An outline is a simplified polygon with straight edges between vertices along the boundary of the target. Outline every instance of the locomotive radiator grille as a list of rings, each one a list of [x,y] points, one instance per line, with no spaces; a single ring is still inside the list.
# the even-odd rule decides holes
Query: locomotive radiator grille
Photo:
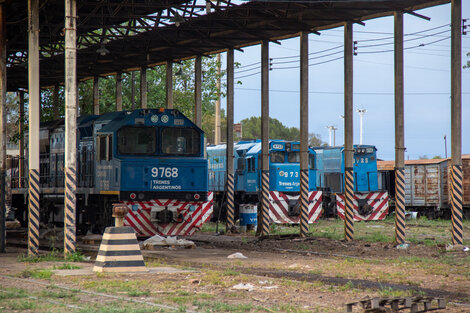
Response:
[[[301,219],[300,228],[300,236],[302,237],[306,237],[308,232],[309,209],[308,208],[308,170],[301,170],[301,184],[300,188],[301,214],[300,221]]]
[[[234,175],[232,174],[228,174],[227,177],[227,206],[228,204],[227,211],[227,229],[231,229],[235,222],[234,213]]]
[[[451,200],[452,210],[452,240],[454,244],[459,245],[463,244],[463,228],[462,224],[463,214],[462,210],[463,206],[462,196],[463,196],[462,188],[463,174],[461,165],[453,165],[451,171],[451,175],[452,191],[451,195],[452,201]]]
[[[345,192],[346,196],[345,225],[345,239],[352,242],[354,234],[354,214],[353,210],[354,192],[354,177],[353,168],[346,168],[345,171]]]
[[[262,228],[262,235],[268,235],[269,233],[269,171],[263,171],[262,174]]]
[[[29,172],[29,211],[28,218],[29,222],[28,241],[28,254],[31,256],[37,256],[39,247],[39,227],[40,223],[39,214],[39,171],[36,169],[31,169]]]
[[[65,189],[65,220],[64,249],[64,254],[66,255],[75,252],[76,244],[76,223],[75,219],[76,199],[76,173],[75,168],[69,167],[71,168],[66,168]]]
[[[396,186],[395,184],[396,192],[396,197],[395,232],[395,239],[396,243],[401,244],[405,242],[405,236],[406,238],[405,231],[405,181],[404,168],[395,168],[395,176]]]

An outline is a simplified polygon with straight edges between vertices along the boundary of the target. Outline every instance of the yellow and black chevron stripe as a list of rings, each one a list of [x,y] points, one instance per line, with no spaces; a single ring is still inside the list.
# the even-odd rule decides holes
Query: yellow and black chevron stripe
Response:
[[[354,214],[353,210],[354,200],[354,179],[353,168],[345,168],[345,196],[346,194],[345,201],[345,239],[348,241],[352,241],[354,238]]]
[[[64,249],[64,253],[65,255],[76,252],[76,173],[75,168],[70,167],[66,168],[65,187],[65,226]]]
[[[269,171],[262,170],[262,175],[262,227],[262,235],[268,235],[269,233]]]
[[[105,230],[100,247],[93,270],[93,271],[97,272],[147,272],[143,258],[134,230],[130,227],[107,227]]]
[[[28,237],[28,254],[31,256],[37,256],[39,247],[39,233],[40,219],[39,202],[40,198],[39,193],[39,171],[36,169],[31,169],[29,172],[29,211],[28,218],[29,222]]]
[[[404,168],[395,168],[395,181],[396,205],[395,212],[395,239],[396,243],[400,244],[404,243],[406,238],[405,231],[405,181]]]
[[[308,178],[309,180],[308,174],[308,170],[304,168],[301,172],[300,196],[300,204],[301,208],[300,221],[300,236],[302,237],[306,237],[308,233]]]
[[[234,212],[234,174],[228,174],[227,177],[227,229],[230,230],[234,224],[235,223]]]
[[[451,172],[452,180],[451,179],[452,187],[452,225],[452,239],[453,243],[460,246],[463,242],[463,190],[462,186],[463,180],[463,173],[461,165],[454,165]]]

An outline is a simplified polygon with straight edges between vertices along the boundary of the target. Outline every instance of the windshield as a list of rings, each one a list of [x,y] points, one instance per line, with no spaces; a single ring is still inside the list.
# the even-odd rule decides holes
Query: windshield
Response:
[[[156,154],[156,132],[154,127],[122,127],[118,132],[118,152],[121,154],[146,154]]]
[[[300,153],[297,151],[293,151],[295,152],[289,152],[288,155],[288,162],[291,163],[299,163],[300,161]]]
[[[284,163],[285,161],[284,151],[273,151],[275,152],[271,152],[270,156],[271,158],[271,162],[274,163]]]
[[[196,129],[192,128],[167,127],[163,129],[162,134],[162,153],[165,155],[191,155],[198,156],[200,153],[200,133]]]

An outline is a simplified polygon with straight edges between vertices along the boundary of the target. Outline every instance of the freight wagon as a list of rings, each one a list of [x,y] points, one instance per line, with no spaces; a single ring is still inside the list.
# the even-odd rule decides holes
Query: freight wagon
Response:
[[[420,215],[426,216],[429,218],[450,218],[451,212],[450,197],[451,191],[450,180],[451,158],[447,159],[405,160],[405,206],[408,211],[416,211]],[[393,199],[395,195],[394,161],[378,161],[379,179],[379,184],[389,191]],[[464,177],[463,182],[463,204],[465,217],[469,219],[470,211],[470,155],[462,155],[462,161],[463,173]],[[394,210],[394,203],[391,208]]]

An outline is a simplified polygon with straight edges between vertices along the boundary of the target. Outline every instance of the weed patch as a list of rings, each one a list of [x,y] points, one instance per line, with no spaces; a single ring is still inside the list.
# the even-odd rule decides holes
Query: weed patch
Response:
[[[26,269],[16,275],[19,277],[24,278],[49,279],[50,279],[53,273],[50,269]]]

